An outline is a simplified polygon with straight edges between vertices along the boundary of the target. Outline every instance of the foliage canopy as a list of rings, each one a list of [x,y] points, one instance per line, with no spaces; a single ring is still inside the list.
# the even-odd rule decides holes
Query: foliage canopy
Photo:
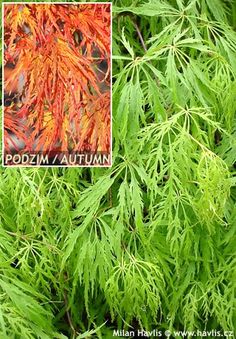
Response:
[[[4,66],[7,71],[11,65],[11,71],[5,79],[4,90],[11,96],[14,89],[16,100],[7,105],[4,110],[4,145],[7,152],[16,151],[20,151],[14,138],[19,139],[23,144],[24,152],[47,152],[58,148],[62,152],[72,151],[85,152],[99,152],[110,153],[110,9],[110,4],[104,4],[21,4],[17,4],[4,5]]]
[[[131,328],[182,330],[213,329],[228,331],[235,330],[236,246],[236,100],[236,4],[234,0],[154,0],[144,1],[118,0],[113,2],[113,166],[109,169],[63,169],[59,168],[1,169],[0,287],[0,337],[5,338],[83,338],[88,337],[111,338],[113,329]]]

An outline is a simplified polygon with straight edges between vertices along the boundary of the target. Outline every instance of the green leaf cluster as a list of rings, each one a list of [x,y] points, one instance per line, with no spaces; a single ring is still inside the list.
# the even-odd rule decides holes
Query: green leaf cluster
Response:
[[[113,166],[107,169],[65,168],[0,168],[0,337],[4,339],[53,338],[111,338],[114,329],[207,330],[236,331],[235,293],[236,285],[236,117],[236,0],[118,0],[113,2]]]

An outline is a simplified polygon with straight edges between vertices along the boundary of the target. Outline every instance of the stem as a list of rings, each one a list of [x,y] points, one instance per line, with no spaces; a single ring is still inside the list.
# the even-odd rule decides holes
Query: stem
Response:
[[[134,25],[138,35],[143,48],[145,52],[147,52],[147,48],[142,35],[140,30],[136,22],[134,22]]]
[[[141,32],[137,23],[138,22],[133,21],[135,28],[140,40],[142,46],[146,54],[147,51],[147,48],[145,43]],[[158,87],[159,85],[160,87],[160,82],[156,75],[154,74],[155,79]],[[147,61],[151,64],[152,66],[152,62],[151,61]]]
[[[72,331],[72,338],[74,339],[76,336],[76,331],[73,324],[70,313],[68,307],[68,301],[66,292],[64,292],[64,298],[66,309],[66,314],[69,325]]]

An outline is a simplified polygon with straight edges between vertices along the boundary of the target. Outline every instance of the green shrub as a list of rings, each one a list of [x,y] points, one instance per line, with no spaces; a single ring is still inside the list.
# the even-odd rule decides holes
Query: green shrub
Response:
[[[236,100],[236,2],[232,0],[160,0],[140,1],[113,1],[113,166],[107,169],[67,168],[2,168],[0,184],[1,221],[0,236],[0,338],[78,338],[87,337],[112,338],[113,329],[144,329],[195,330],[214,329],[228,331],[236,329],[235,295],[236,281],[236,179]]]

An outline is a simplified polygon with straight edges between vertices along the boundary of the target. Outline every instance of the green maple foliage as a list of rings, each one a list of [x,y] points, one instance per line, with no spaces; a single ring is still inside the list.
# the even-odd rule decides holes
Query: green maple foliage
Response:
[[[236,4],[234,0],[159,0],[139,1],[123,0],[113,2],[113,166],[108,169],[31,168],[27,169],[1,168],[0,193],[1,210],[0,247],[1,268],[0,275],[0,331],[2,338],[112,338],[114,329],[135,330],[139,329],[169,331],[173,332],[183,330],[194,331],[201,330],[235,331],[236,245],[236,103],[235,99],[236,81]],[[178,334],[178,338],[191,337]]]

